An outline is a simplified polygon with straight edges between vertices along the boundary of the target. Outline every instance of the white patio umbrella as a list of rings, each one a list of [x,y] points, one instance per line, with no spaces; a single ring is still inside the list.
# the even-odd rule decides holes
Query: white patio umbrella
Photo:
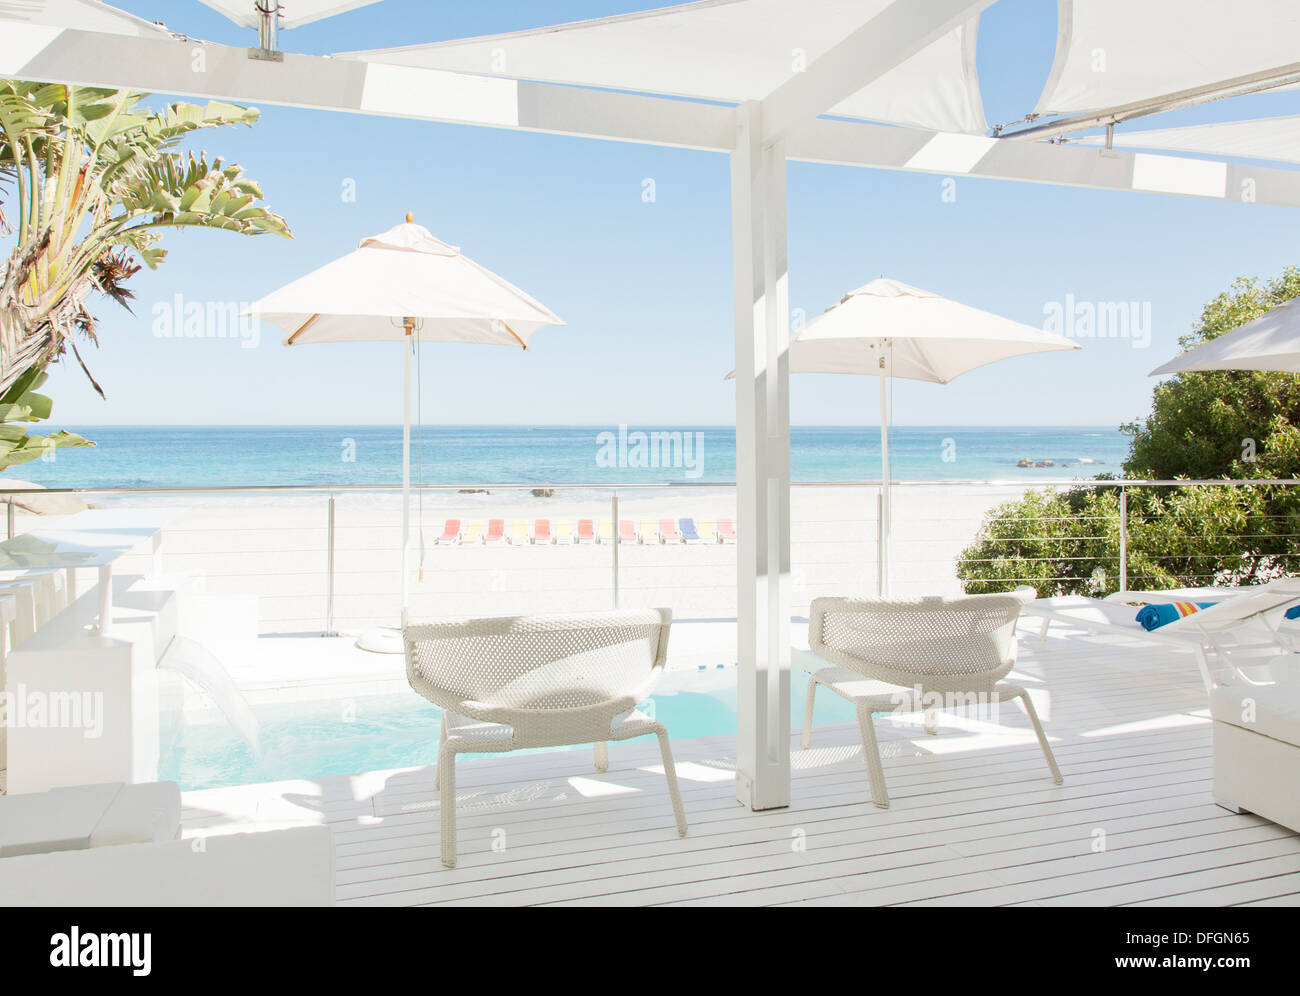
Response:
[[[890,528],[890,480],[888,380],[893,377],[944,384],[968,371],[1008,358],[1042,352],[1079,349],[1078,343],[1064,337],[983,311],[890,279],[880,278],[852,291],[802,330],[789,346],[789,372],[872,375],[879,378],[882,467],[881,539],[879,585],[882,595],[888,593],[888,551]]]
[[[265,296],[247,311],[287,332],[286,346],[334,342],[392,342],[404,344],[401,575],[401,619],[406,624],[409,595],[407,552],[410,528],[410,432],[411,354],[420,343],[432,341],[489,344],[524,349],[537,329],[565,323],[535,299],[438,239],[407,215],[405,223],[361,241],[356,250]],[[373,631],[361,640],[366,647],[401,652],[400,639]]]
[[[1185,352],[1152,371],[1149,377],[1188,371],[1197,371],[1243,369],[1300,372],[1300,299],[1293,299],[1277,306],[1251,322]]]

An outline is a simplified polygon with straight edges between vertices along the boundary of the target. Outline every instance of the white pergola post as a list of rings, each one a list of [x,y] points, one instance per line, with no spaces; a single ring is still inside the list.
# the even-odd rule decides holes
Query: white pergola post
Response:
[[[737,626],[739,735],[736,786],[738,800],[756,811],[790,805],[790,506],[788,357],[789,321],[786,251],[786,149],[784,139],[764,143],[760,104],[754,101],[738,108],[736,145],[731,157],[735,321],[738,562]]]

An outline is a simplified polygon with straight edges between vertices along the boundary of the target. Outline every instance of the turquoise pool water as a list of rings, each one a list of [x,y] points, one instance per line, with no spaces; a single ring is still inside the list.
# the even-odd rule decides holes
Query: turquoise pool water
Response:
[[[260,753],[255,751],[225,723],[190,724],[180,727],[163,752],[158,777],[178,782],[183,790],[347,774],[433,764],[437,754],[439,710],[413,693],[325,699],[253,707],[260,724]],[[657,694],[642,708],[665,724],[674,739],[733,734],[737,731],[735,670],[727,669],[730,680],[720,686],[716,676],[708,673],[709,681]],[[825,693],[817,698],[816,723],[853,722],[853,708],[837,697]],[[805,684],[798,672],[792,675],[792,723],[802,724]]]

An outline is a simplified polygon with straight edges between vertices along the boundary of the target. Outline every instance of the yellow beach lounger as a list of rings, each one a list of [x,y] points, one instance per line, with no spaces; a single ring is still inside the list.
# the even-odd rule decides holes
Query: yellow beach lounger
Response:
[[[640,537],[643,544],[657,543],[660,542],[657,523],[653,520],[647,519],[640,522]]]
[[[462,545],[476,543],[480,543],[482,539],[483,527],[483,522],[478,520],[468,522],[460,541]]]
[[[572,529],[570,520],[564,519],[558,519],[555,523],[555,542],[558,544],[570,544],[573,542],[572,535]]]
[[[716,525],[714,520],[700,520],[697,525],[699,535],[701,542],[708,543],[717,543],[717,538]]]
[[[512,531],[510,540],[513,545],[526,545],[530,542],[530,538],[527,521],[518,519],[513,521],[512,526]]]
[[[599,543],[614,543],[615,537],[613,523],[611,519],[606,518],[600,520],[597,527],[596,540]]]

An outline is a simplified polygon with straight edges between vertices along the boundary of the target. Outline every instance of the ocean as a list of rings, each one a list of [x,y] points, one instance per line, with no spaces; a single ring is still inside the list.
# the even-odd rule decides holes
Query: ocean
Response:
[[[70,449],[11,469],[6,476],[55,488],[120,488],[273,485],[394,484],[401,480],[401,426],[98,426],[65,426],[97,442],[94,449]],[[735,441],[732,427],[616,426],[440,426],[423,428],[421,447],[412,436],[413,475],[430,484],[666,485],[680,483],[723,483],[735,481]],[[1103,427],[895,427],[891,439],[893,478],[900,481],[989,480],[1024,482],[1120,473],[1130,437]],[[802,483],[878,480],[880,476],[879,427],[795,427],[791,431],[791,478]],[[1025,460],[1053,462],[1050,467],[1018,467]]]

